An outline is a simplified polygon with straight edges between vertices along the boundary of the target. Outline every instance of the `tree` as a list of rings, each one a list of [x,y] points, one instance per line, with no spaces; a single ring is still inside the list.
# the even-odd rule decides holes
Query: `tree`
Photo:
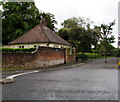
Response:
[[[117,49],[114,49],[114,54],[116,57],[120,57],[120,49],[119,48],[115,48]]]
[[[91,29],[90,25],[92,24],[90,23],[94,23],[89,19],[86,20],[80,17],[76,18],[78,17],[73,17],[71,18],[63,21],[65,22],[62,23],[63,29],[62,27],[62,32],[60,28],[59,33],[59,35],[65,39],[66,36],[67,38],[66,37],[67,41],[68,41],[76,47],[78,52],[80,51],[85,52],[91,52],[91,49],[92,45],[96,46],[96,44],[98,41],[97,34],[94,29]],[[67,31],[68,32],[63,32],[63,31]],[[66,30],[63,30],[64,29]]]
[[[112,43],[116,42],[113,40],[115,39],[113,35],[112,34],[112,33],[113,28],[111,27],[115,25],[115,19],[114,21],[109,23],[109,25],[103,24],[100,25],[102,26],[95,27],[99,29],[100,33],[100,42]]]
[[[77,27],[79,26],[78,23],[78,19],[75,17],[71,18],[66,20],[65,19],[63,23],[60,24],[65,28],[69,28],[68,29],[70,28]]]
[[[2,10],[0,10],[0,48],[2,45]],[[2,6],[3,2],[1,0],[0,3],[0,8]],[[1,51],[1,50],[0,49],[0,51]]]
[[[37,8],[35,6],[34,2],[5,2],[7,3],[3,4],[3,8],[4,12],[3,10],[2,22],[3,32],[2,31],[3,37],[3,44],[7,44],[10,41],[15,39],[19,36],[26,32],[33,27],[38,24],[39,24],[39,19],[37,19],[39,16],[39,12]]]
[[[112,34],[112,33],[113,28],[111,27],[115,25],[115,21],[112,22],[108,24],[110,25],[102,24],[100,24],[102,25],[95,28],[99,30],[99,41],[100,39],[99,51],[100,53],[104,53],[104,56],[106,56],[105,63],[107,63],[107,56],[113,52],[113,48],[111,44],[112,43],[116,42],[113,40],[115,39],[113,35]]]
[[[6,44],[11,41],[15,39],[25,33],[29,30],[32,29],[32,28],[40,23],[40,16],[42,16],[47,20],[48,26],[49,28],[53,30],[55,26],[54,25],[56,22],[53,14],[47,13],[39,13],[39,12],[34,3],[35,2],[5,2],[7,3],[3,4],[3,9],[2,22],[2,26],[3,30],[2,28],[3,40],[3,44]]]
[[[59,36],[61,36],[64,40],[69,41],[69,32],[70,30],[66,28],[61,28],[58,32]]]
[[[86,52],[91,52],[92,41],[93,39],[92,38],[92,34],[85,29],[80,27],[76,28],[72,28],[70,31],[70,35],[71,43],[79,50],[77,51]]]
[[[102,46],[105,44],[100,43],[102,44],[98,44],[97,47],[98,52],[102,54],[106,52],[107,52],[108,55],[114,55],[114,53],[115,47],[112,45],[111,44],[107,44],[107,46]]]
[[[106,57],[107,60],[107,56],[110,49],[109,50],[110,44],[115,42],[114,39],[115,39],[113,35],[112,34],[112,33],[113,28],[111,27],[115,25],[115,21],[112,22],[108,24],[110,25],[102,24],[100,25],[102,26],[96,27],[99,29],[100,33],[100,46],[101,44],[100,48],[100,52],[104,52],[104,53]],[[108,60],[104,61],[107,62],[107,61]]]
[[[64,20],[64,22],[60,24],[65,28],[66,28],[70,29],[68,28],[80,27],[85,28],[89,27],[90,29],[90,24],[94,22],[92,21],[88,18],[85,20],[84,18],[80,17],[73,17],[71,18],[70,18],[66,20]]]
[[[56,22],[54,15],[50,13],[43,13],[45,12],[41,13],[42,17],[46,19],[48,28],[49,28],[54,31],[58,28],[55,27],[55,24],[57,24],[57,20]]]

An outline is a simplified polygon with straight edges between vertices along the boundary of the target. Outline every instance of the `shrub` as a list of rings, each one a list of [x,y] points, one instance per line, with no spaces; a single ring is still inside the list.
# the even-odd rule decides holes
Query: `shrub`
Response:
[[[87,55],[86,55],[83,53],[76,53],[76,59],[79,60],[77,59],[87,60]]]
[[[0,48],[1,51],[4,52],[32,52],[36,50],[36,48]]]
[[[115,49],[114,54],[115,57],[120,57],[120,49],[116,48],[118,49]]]
[[[96,58],[101,57],[101,54],[95,53],[85,53],[85,56],[86,54],[88,58]]]
[[[84,54],[80,52],[81,53],[76,53],[76,58],[78,59],[82,59],[93,58],[97,58],[101,57],[101,54],[95,53],[97,54],[93,53],[86,53]]]

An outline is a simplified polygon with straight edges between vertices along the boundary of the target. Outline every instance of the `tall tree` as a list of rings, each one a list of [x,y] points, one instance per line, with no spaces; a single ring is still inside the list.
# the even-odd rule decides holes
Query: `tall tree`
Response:
[[[6,44],[11,41],[15,39],[21,35],[25,33],[30,29],[32,29],[32,28],[40,23],[40,16],[44,16],[42,17],[46,18],[48,25],[49,28],[53,30],[55,26],[54,25],[56,22],[53,14],[47,13],[48,14],[44,13],[39,13],[38,9],[36,7],[34,2],[5,2],[7,3],[3,4],[3,10],[2,21],[2,25],[3,31],[2,29],[3,39],[3,44]]]
[[[70,18],[66,20],[65,19],[63,23],[60,24],[65,28],[71,28],[78,27],[87,28],[85,29],[90,28],[90,24],[92,24],[94,22],[89,19],[90,18],[85,19],[81,17],[74,17]]]
[[[98,26],[98,28],[100,31],[100,41],[102,42],[106,41],[108,43],[114,43],[115,42],[114,39],[115,39],[113,35],[112,34],[113,28],[112,28],[115,24],[115,19],[114,21],[109,23],[109,25],[103,24],[100,25],[102,26]]]
[[[72,17],[72,18],[65,20],[64,21],[62,24],[63,27],[62,30],[63,31],[63,29],[68,29],[69,31],[68,35],[67,33],[68,36],[68,41],[72,44],[77,48],[77,51],[87,52],[91,52],[91,49],[92,45],[96,46],[96,44],[98,41],[97,34],[95,30],[93,29],[91,29],[91,23],[94,23],[89,19],[86,20],[80,17]],[[59,35],[64,38],[66,34],[65,32],[60,32],[62,31],[61,30],[60,28]]]
[[[111,48],[110,50],[111,46],[111,42],[112,43],[116,42],[113,40],[115,39],[113,35],[112,36],[112,32],[113,28],[111,28],[115,25],[115,21],[111,22],[110,21],[109,25],[104,24],[100,24],[102,25],[95,28],[98,28],[100,32],[99,36],[100,34],[100,45],[99,52],[104,53],[104,56],[106,56],[105,63],[107,63],[107,57],[111,52]]]
[[[69,34],[70,30],[66,28],[61,28],[58,32],[59,36],[61,36],[64,40],[69,41],[69,36],[70,38]]]
[[[33,27],[39,23],[39,19],[37,19],[39,16],[39,12],[37,8],[35,6],[34,2],[5,2],[7,3],[3,4],[3,8],[4,12],[3,10],[2,22],[3,20],[2,24],[3,30],[2,35],[3,33],[3,44],[7,44],[10,41],[15,39],[19,36],[26,32]]]
[[[98,28],[100,32],[99,36],[100,34],[100,40],[101,46],[102,48],[100,49],[104,48],[104,51],[107,55],[108,50],[109,52],[108,45],[115,42],[115,40],[114,42],[115,38],[112,34],[112,32],[113,28],[111,28],[115,25],[115,21],[111,22],[110,21],[109,25],[104,24],[100,24],[102,25],[95,28]]]
[[[44,12],[40,14],[42,15],[41,16],[45,18],[47,22],[47,26],[52,30],[55,31],[57,28],[56,29],[55,24],[57,24],[57,20],[56,22],[54,15],[50,13],[46,13]]]
[[[79,50],[77,51],[87,52],[91,52],[92,41],[93,39],[92,38],[92,34],[85,29],[81,27],[77,27],[79,28],[72,28],[70,31],[70,35],[71,43],[75,46],[77,46],[75,47]]]

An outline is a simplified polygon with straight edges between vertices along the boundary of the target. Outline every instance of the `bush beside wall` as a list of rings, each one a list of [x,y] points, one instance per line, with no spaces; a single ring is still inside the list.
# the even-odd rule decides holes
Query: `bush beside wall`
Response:
[[[2,49],[2,52],[32,52],[36,50],[36,48],[0,48],[1,51]]]
[[[88,58],[97,58],[101,57],[101,54],[95,53],[97,54],[93,53],[83,53],[79,52],[81,53],[76,53],[77,59],[82,59],[86,60]]]

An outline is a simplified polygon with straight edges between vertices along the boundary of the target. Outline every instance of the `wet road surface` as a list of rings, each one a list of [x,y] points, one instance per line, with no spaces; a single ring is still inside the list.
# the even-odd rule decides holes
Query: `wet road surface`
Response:
[[[91,62],[90,62],[84,65],[75,67],[74,68],[50,71],[46,71],[38,73],[25,75],[17,77],[15,82],[10,84],[4,84],[3,87],[3,100],[118,100],[118,69],[113,68],[118,65],[116,63],[115,61],[109,61],[108,63],[104,63],[103,59],[99,59],[101,60],[97,60],[95,63]]]

